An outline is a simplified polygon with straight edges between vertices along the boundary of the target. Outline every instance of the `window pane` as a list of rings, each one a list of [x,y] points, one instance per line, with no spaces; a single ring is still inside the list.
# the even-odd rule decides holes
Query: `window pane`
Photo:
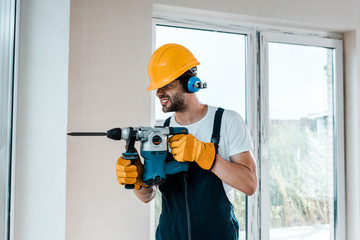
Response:
[[[270,239],[305,240],[324,240],[334,239],[334,166],[333,143],[333,75],[332,65],[333,55],[332,49],[277,43],[269,43],[269,106],[270,120],[269,124],[270,164]]]
[[[246,36],[239,34],[210,31],[195,29],[184,28],[164,26],[156,26],[156,48],[168,43],[177,43],[183,45],[193,53],[200,63],[198,67],[198,76],[203,82],[207,82],[209,88],[198,91],[197,96],[202,103],[234,110],[240,113],[246,121],[245,106],[246,100],[245,69],[246,71],[245,59],[246,61],[245,46]],[[239,191],[235,191],[234,196],[234,206],[235,214],[239,222],[240,230],[240,239],[245,239],[245,211],[245,195]],[[155,103],[155,116],[156,120],[161,120],[166,118],[173,113],[163,113],[159,102],[156,98]],[[159,216],[161,209],[161,198],[159,192],[157,193],[155,207],[155,222],[157,226]]]

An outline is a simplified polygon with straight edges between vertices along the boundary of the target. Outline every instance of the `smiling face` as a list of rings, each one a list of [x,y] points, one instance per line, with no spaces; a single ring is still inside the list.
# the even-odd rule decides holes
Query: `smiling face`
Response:
[[[159,99],[162,106],[162,111],[165,112],[182,112],[186,110],[187,106],[185,101],[186,95],[186,93],[179,80],[174,80],[174,81],[162,87],[157,90],[156,95]]]

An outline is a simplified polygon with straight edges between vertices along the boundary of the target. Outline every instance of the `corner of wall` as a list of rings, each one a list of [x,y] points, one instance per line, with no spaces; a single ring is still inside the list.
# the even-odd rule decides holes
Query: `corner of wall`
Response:
[[[360,38],[359,29],[350,31],[344,33],[344,75],[345,107],[345,122],[346,170],[346,188],[347,224],[347,239],[352,240],[356,240],[360,238],[360,232],[358,227],[360,224],[360,210],[359,206],[360,198],[360,193],[359,184],[360,180],[358,173],[360,170],[360,166],[358,161],[359,157],[359,134],[360,136],[359,128],[360,124],[359,119],[360,110],[359,108],[360,104],[359,99],[360,88],[359,77],[360,71],[359,58],[360,60],[359,46]]]

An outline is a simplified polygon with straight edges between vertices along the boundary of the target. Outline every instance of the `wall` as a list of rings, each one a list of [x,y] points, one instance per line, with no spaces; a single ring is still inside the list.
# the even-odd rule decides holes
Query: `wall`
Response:
[[[121,1],[115,0],[100,1],[92,0],[71,1],[70,47],[69,74],[69,116],[68,127],[69,131],[105,131],[114,127],[141,126],[151,126],[151,114],[150,93],[145,92],[148,84],[146,66],[152,52],[152,44],[151,5],[141,1],[125,0]],[[124,141],[118,142],[102,137],[68,137],[66,238],[70,240],[95,239],[148,239],[150,231],[150,207],[137,200],[133,193],[117,183],[115,172],[116,159],[124,152]]]
[[[360,224],[360,208],[359,204],[360,200],[360,180],[359,175],[360,169],[359,158],[360,154],[358,148],[360,140],[360,135],[358,130],[360,125],[360,98],[359,100],[360,86],[359,80],[360,72],[360,3],[358,2],[356,7],[357,11],[356,30],[350,31],[344,33],[344,56],[345,72],[345,113],[346,119],[345,123],[346,131],[346,172],[347,212],[347,235],[348,239],[359,239],[360,235],[360,231],[358,227]]]
[[[101,131],[118,126],[151,125],[151,95],[145,91],[148,82],[146,72],[147,63],[152,51],[151,19],[152,15],[152,6],[151,1],[132,0],[122,1],[108,0],[100,2],[93,0],[73,0],[71,7],[69,86],[69,131]],[[145,205],[136,200],[133,194],[117,184],[114,175],[114,165],[123,148],[123,144],[100,138],[68,138],[67,201],[66,235],[68,239],[97,239],[101,237],[107,239],[147,239],[151,231],[149,220],[151,209],[149,204]],[[265,1],[241,1],[229,0],[225,1],[157,0],[153,3],[171,5],[198,10],[179,10],[210,15],[204,10],[217,11],[216,16],[222,18],[234,18],[245,21],[286,26],[295,26],[321,30],[342,31],[356,29],[356,3],[350,0],[344,1],[303,1],[299,4],[281,0]],[[350,85],[356,85],[356,76],[352,75],[349,80]],[[165,8],[161,5],[157,5],[157,9]]]
[[[358,175],[360,166],[357,160],[359,156],[358,148],[359,144],[359,136],[358,132],[352,130],[359,128],[359,117],[358,119],[359,107],[358,89],[359,83],[353,79],[357,79],[357,66],[359,57],[357,54],[356,31],[351,31],[344,34],[344,43],[345,49],[344,53],[345,75],[345,111],[346,117],[345,122],[346,136],[346,156],[347,160],[346,169],[346,176],[347,208],[347,218],[348,224],[347,229],[348,239],[356,239],[356,236],[360,236],[358,227],[360,223],[359,214],[360,210],[359,205],[359,184],[360,180]]]
[[[199,1],[187,0],[177,1],[179,0],[155,0],[154,2],[162,4],[176,6],[213,11],[236,14],[242,19],[249,20],[253,22],[267,23],[271,23],[292,26],[305,26],[308,28],[312,28],[326,30],[343,31],[355,29],[357,17],[357,8],[359,0],[322,0],[318,1],[306,0],[299,1],[277,0],[259,0],[255,1],[251,0],[228,0],[224,1],[212,0],[203,0]]]
[[[19,77],[17,137],[15,223],[15,239],[76,239],[149,239],[152,230],[149,223],[151,207],[136,200],[132,192],[125,190],[116,183],[114,168],[116,159],[124,149],[124,144],[103,138],[66,137],[66,131],[103,131],[113,127],[151,125],[151,95],[145,91],[148,83],[146,69],[147,63],[152,51],[152,3],[164,4],[197,9],[216,11],[219,17],[277,25],[297,26],[322,30],[341,31],[358,30],[345,35],[350,37],[345,49],[357,48],[356,58],[360,58],[359,47],[358,0],[326,0],[316,1],[304,0],[300,2],[277,0],[268,1],[232,0],[219,1],[215,0],[183,1],[169,0],[105,0],[101,1],[91,0],[53,1],[27,0],[21,2]],[[349,99],[359,115],[359,106],[354,97],[360,92],[358,81],[360,71],[359,62],[352,67],[347,84],[357,87]],[[346,151],[352,151],[348,166],[358,160],[358,150],[351,148]],[[354,225],[349,224],[352,235],[348,239],[359,239],[359,233],[355,231]],[[357,124],[353,114],[352,124],[346,133],[353,133]],[[354,210],[352,219],[359,219],[359,213]],[[67,92],[67,72],[69,68],[69,91]],[[359,201],[355,195],[351,195],[353,204]],[[359,192],[359,183],[357,187],[351,188]],[[70,41],[68,36],[70,18]],[[67,113],[69,123],[66,129]],[[66,201],[66,219],[65,214],[65,197]],[[67,60],[69,47],[70,54]]]
[[[50,1],[34,0],[20,1],[19,43],[17,77],[17,119],[16,123],[15,148],[16,153],[15,164],[14,200],[13,211],[14,220],[13,233],[14,239],[35,240],[45,239],[60,240],[65,238],[66,150],[67,95],[68,78],[69,26],[70,4],[69,0],[54,0]]]

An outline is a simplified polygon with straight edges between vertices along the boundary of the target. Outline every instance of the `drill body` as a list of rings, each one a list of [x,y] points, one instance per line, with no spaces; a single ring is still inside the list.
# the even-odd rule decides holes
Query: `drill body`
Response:
[[[168,148],[167,140],[169,135],[182,134],[187,134],[188,132],[187,128],[177,127],[157,127],[153,128],[151,127],[128,127],[126,128],[116,128],[112,129],[107,132],[107,137],[115,140],[119,140],[121,139],[126,140],[126,152],[122,154],[124,159],[134,160],[133,159],[136,152],[134,147],[135,141],[140,141],[140,154],[144,159],[144,165],[143,182],[147,185],[158,185],[164,182],[167,174],[173,174],[188,170],[188,163],[184,163],[173,161],[166,163]],[[127,188],[131,188],[131,186],[127,186]]]

